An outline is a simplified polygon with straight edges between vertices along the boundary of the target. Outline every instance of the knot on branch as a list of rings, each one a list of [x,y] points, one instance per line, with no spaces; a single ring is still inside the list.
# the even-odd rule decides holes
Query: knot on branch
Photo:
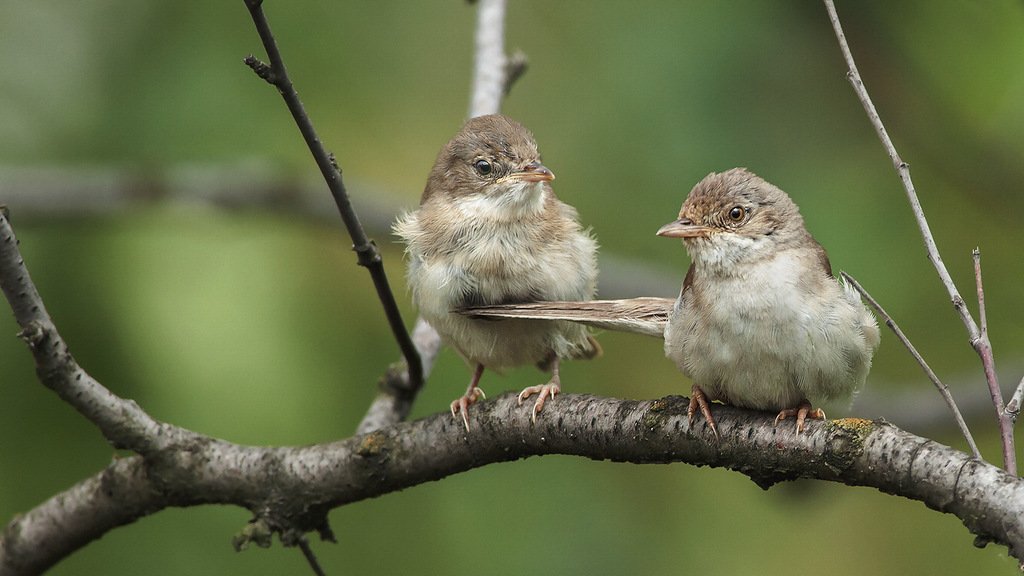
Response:
[[[250,54],[244,58],[243,62],[255,72],[257,76],[271,84],[276,84],[277,80],[277,76],[274,72],[272,67]]]
[[[262,548],[269,548],[272,542],[273,531],[267,521],[263,519],[253,519],[237,534],[232,539],[232,545],[237,553],[248,548],[250,544],[255,544]]]
[[[268,512],[250,520],[243,529],[232,538],[232,546],[237,551],[246,550],[252,543],[261,548],[269,548],[273,542],[273,534],[278,534],[279,539],[284,546],[289,547],[299,546],[304,542],[306,533],[316,531],[322,541],[337,542],[336,538],[327,521],[327,510],[315,510],[307,510],[299,518],[291,519],[275,516]]]
[[[354,245],[352,249],[357,253],[357,263],[361,266],[369,268],[369,267],[379,265],[382,261],[380,254],[373,240],[369,240],[367,243],[360,245]]]
[[[1004,413],[1010,417],[1013,422],[1016,422],[1020,412],[1020,407],[1016,399],[1012,399],[1004,408]]]
[[[33,350],[37,350],[47,341],[48,337],[46,328],[40,321],[32,320],[16,335],[21,339]]]

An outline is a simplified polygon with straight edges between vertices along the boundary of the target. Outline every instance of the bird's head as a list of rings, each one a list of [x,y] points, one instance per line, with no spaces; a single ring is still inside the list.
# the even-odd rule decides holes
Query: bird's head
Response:
[[[512,209],[534,207],[539,208],[543,201],[544,191],[550,191],[549,183],[555,175],[543,165],[533,135],[519,123],[505,116],[496,114],[472,118],[462,128],[441,150],[430,173],[423,197],[423,202],[439,195],[450,201],[478,202],[482,200]]]
[[[764,252],[781,249],[801,241],[808,235],[797,207],[785,192],[743,168],[735,168],[725,172],[709,174],[694,187],[682,205],[678,219],[663,226],[657,231],[657,235],[682,239],[695,263],[718,264],[741,263],[763,258]]]

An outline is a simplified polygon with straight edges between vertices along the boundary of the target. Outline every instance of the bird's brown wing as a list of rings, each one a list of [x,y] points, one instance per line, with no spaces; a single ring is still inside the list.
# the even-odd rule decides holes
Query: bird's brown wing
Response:
[[[459,314],[477,318],[511,318],[545,320],[563,320],[577,322],[603,329],[628,332],[663,338],[665,326],[675,302],[672,298],[642,297],[632,299],[610,300],[535,302],[529,303],[466,307],[454,311]]]

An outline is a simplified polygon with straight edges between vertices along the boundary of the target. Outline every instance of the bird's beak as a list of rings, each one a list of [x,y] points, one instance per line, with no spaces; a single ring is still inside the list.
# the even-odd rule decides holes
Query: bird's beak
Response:
[[[674,238],[696,238],[709,236],[711,229],[705,226],[694,224],[689,218],[681,218],[661,227],[655,234],[659,236]]]
[[[520,170],[509,174],[507,178],[527,182],[547,182],[555,179],[554,175],[549,169],[539,162],[535,161],[529,163]]]

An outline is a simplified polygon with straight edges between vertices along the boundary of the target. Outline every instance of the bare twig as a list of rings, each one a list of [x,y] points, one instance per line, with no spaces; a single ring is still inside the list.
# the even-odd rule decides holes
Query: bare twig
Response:
[[[408,377],[407,372],[394,365],[384,377],[381,383],[381,390],[372,403],[357,428],[357,434],[368,433],[404,420],[411,411],[416,395],[405,392],[410,389],[401,381]],[[417,322],[412,334],[412,338],[423,361],[423,373],[425,378],[429,376],[441,347],[440,336],[421,316]]]
[[[982,278],[980,249],[975,248],[972,253],[976,283],[977,296],[979,305],[980,334],[977,340],[972,343],[981,358],[986,381],[994,406],[1001,436],[1005,469],[1012,474],[1016,475],[1016,461],[1015,446],[1012,429],[1013,425],[1013,420],[1006,412],[1003,402],[1003,398],[995,367],[994,356],[988,333],[984,291]]]
[[[933,265],[968,333],[970,342],[981,359],[996,412],[1004,454],[1004,468],[1010,473],[1016,475],[1015,455],[1011,421],[1004,413],[1002,395],[995,380],[994,361],[987,335],[983,335],[963,300],[942,260],[910,177],[909,165],[900,158],[863,83],[840,23],[833,0],[823,0],[842,53],[848,67],[848,78],[869,119],[892,162],[904,187],[907,197],[923,238],[927,255]]]
[[[366,267],[370,274],[385,312],[389,325],[407,364],[409,374],[408,383],[416,391],[422,386],[423,378],[422,364],[418,353],[405,326],[387,278],[382,259],[376,245],[368,238],[350,201],[337,165],[324,148],[289,78],[280,52],[262,8],[262,0],[244,0],[250,13],[270,61],[269,65],[261,62],[251,55],[244,60],[259,76],[276,87],[285,101],[331,192],[343,221],[353,243],[359,265]]]
[[[513,83],[525,70],[525,57],[516,57],[510,62],[504,51],[504,32],[506,8],[506,0],[479,0],[475,39],[474,70],[469,112],[470,117],[496,113],[500,112],[501,102]],[[382,389],[357,428],[361,434],[403,420],[408,414],[416,393],[410,394],[394,384],[403,382],[404,374],[393,369],[383,378]],[[439,334],[425,321],[418,317],[413,339],[422,360],[424,378],[428,375],[441,346]]]
[[[981,337],[987,338],[988,333],[987,326],[987,319],[981,269],[981,257],[979,248],[975,247],[972,253],[976,283],[977,296],[979,307],[980,333]]]
[[[842,277],[855,288],[884,320],[887,325],[911,354],[942,396],[968,444],[973,455],[978,459],[982,459],[981,454],[973,437],[948,387],[942,383],[923,357],[902,331],[894,320],[874,298],[864,289],[860,283],[846,272],[841,272]]]
[[[848,68],[847,76],[866,112],[870,121],[890,158],[906,191],[907,197],[923,238],[928,258],[932,263],[951,297],[954,306],[966,327],[972,340],[977,338],[979,330],[973,318],[967,308],[940,256],[927,220],[924,214],[910,176],[909,165],[900,158],[863,83],[844,34],[832,0],[824,0],[830,19]]]
[[[19,334],[31,351],[36,363],[36,372],[41,382],[53,391],[100,429],[106,439],[116,446],[145,454],[151,454],[182,438],[173,428],[154,419],[142,410],[135,402],[118,397],[94,379],[77,364],[54,325],[21,257],[17,239],[6,215],[0,211],[0,288],[9,303],[21,330]]]
[[[299,540],[298,545],[313,572],[317,576],[327,576],[324,571],[310,545],[307,537],[303,535]]]

